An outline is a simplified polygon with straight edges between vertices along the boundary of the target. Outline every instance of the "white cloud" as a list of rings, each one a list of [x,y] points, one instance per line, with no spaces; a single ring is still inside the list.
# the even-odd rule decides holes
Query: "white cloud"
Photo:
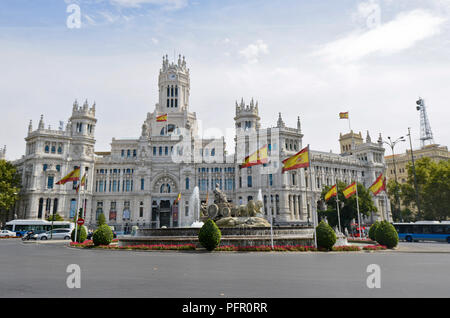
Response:
[[[183,8],[187,6],[188,4],[188,0],[110,0],[110,2],[114,5],[125,7],[130,7],[135,8],[145,4],[150,4],[162,6],[165,9],[169,9],[174,10]]]
[[[442,27],[446,19],[432,14],[424,10],[418,9],[405,13],[401,13],[393,20],[378,27],[365,32],[357,31],[343,38],[327,44],[320,49],[317,54],[332,62],[349,62],[361,59],[369,55],[378,53],[384,55],[393,54],[412,47],[418,42],[425,39],[440,33]]]
[[[249,45],[244,49],[239,52],[240,55],[247,59],[247,60],[249,64],[253,64],[258,63],[260,56],[264,54],[266,55],[270,52],[268,50],[268,46],[263,40],[259,40],[254,43]]]

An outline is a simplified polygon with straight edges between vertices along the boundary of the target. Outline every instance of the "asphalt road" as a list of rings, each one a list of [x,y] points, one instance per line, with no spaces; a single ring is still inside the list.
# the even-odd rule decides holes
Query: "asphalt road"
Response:
[[[227,297],[265,297],[269,298],[312,297],[450,297],[450,253],[417,253],[387,252],[365,253],[210,253],[142,252],[127,251],[83,250],[69,248],[62,243],[47,244],[23,243],[18,240],[0,240],[0,297],[195,297],[204,298]],[[69,289],[65,283],[69,275],[66,271],[68,264],[79,264],[81,272],[81,288]],[[366,271],[369,264],[378,264],[381,270],[381,289],[368,289],[366,282],[369,275]]]

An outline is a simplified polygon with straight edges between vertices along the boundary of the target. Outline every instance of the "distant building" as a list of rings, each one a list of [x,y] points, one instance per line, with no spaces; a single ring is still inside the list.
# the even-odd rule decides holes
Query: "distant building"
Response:
[[[436,162],[450,159],[450,153],[448,150],[447,146],[441,146],[437,144],[433,144],[431,145],[427,145],[419,149],[413,150],[414,158],[415,161],[426,156]],[[411,162],[411,151],[407,149],[406,153],[395,155],[395,163],[397,179],[397,182],[401,184],[406,183],[408,178],[407,164]],[[387,168],[387,174],[386,172],[387,179],[395,180],[394,156],[390,155],[385,157]]]
[[[245,204],[261,195],[264,202],[264,217],[270,218],[269,201],[275,223],[284,224],[305,223],[312,220],[311,196],[318,200],[323,187],[333,185],[337,180],[349,183],[355,179],[368,187],[373,183],[379,174],[386,171],[382,141],[372,142],[368,133],[365,143],[360,135],[341,135],[341,154],[311,150],[311,176],[302,169],[281,174],[281,161],[295,154],[305,147],[299,117],[296,127],[286,127],[280,113],[275,127],[261,128],[258,102],[253,100],[246,104],[243,99],[235,104],[235,154],[227,154],[223,137],[214,139],[203,139],[198,132],[197,114],[190,111],[190,72],[183,57],[171,63],[165,55],[159,74],[158,90],[159,96],[156,106],[143,120],[141,136],[131,139],[112,139],[110,151],[95,152],[95,104],[89,105],[87,101],[82,105],[74,102],[71,115],[64,129],[55,130],[45,129],[43,116],[36,130],[29,123],[25,155],[14,163],[22,177],[21,200],[16,204],[15,211],[19,218],[43,219],[56,212],[67,219],[72,218],[75,214],[77,204],[76,183],[59,186],[54,184],[77,166],[82,165],[82,173],[87,172],[87,190],[82,202],[86,209],[86,225],[94,226],[99,215],[103,213],[109,225],[115,226],[118,231],[130,231],[132,226],[159,228],[163,226],[169,227],[188,226],[194,222],[196,216],[189,202],[195,187],[199,188],[200,200],[212,202],[212,192],[217,185],[234,204]],[[270,161],[268,167],[256,166],[239,169],[245,158],[264,145],[268,146]],[[374,199],[378,212],[373,214],[371,219],[385,219],[390,213],[387,198],[384,193]],[[180,193],[182,198],[177,204],[173,204]],[[223,116],[230,112],[224,111],[216,116]],[[269,200],[268,185],[272,186]]]

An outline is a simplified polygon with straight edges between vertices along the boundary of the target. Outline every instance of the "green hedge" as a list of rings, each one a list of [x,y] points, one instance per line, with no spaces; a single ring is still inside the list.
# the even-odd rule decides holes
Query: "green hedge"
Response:
[[[398,244],[399,239],[398,234],[396,230],[392,224],[387,221],[382,221],[376,229],[375,234],[376,241],[381,245],[383,245],[390,249],[391,249],[397,246]]]
[[[319,248],[323,248],[327,250],[332,250],[333,245],[336,243],[336,235],[334,231],[329,224],[323,221],[321,221],[319,225],[318,225],[316,229],[317,237],[317,244]]]
[[[95,246],[104,245],[108,245],[112,242],[113,238],[113,233],[111,229],[107,224],[102,224],[104,225],[99,226],[97,230],[94,232],[93,237],[93,242]]]
[[[87,236],[87,232],[84,226],[78,226],[77,233],[77,240],[76,240],[78,243],[82,243],[86,240]],[[75,227],[71,233],[71,238],[72,242],[76,242],[75,241]]]
[[[218,246],[219,246],[221,238],[221,232],[213,220],[209,219],[208,219],[204,225],[202,227],[199,232],[198,237],[200,244],[204,247],[209,251],[215,250],[214,249]]]
[[[375,235],[377,227],[381,224],[379,223],[381,222],[377,221],[370,227],[369,234],[369,238],[373,240],[374,241],[376,241],[376,239]]]

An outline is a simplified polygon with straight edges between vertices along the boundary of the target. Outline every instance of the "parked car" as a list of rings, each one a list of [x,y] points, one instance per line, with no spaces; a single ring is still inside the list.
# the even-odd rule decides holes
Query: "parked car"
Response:
[[[38,239],[42,240],[55,239],[59,239],[70,240],[71,238],[71,229],[63,228],[59,228],[61,229],[54,229],[52,235],[52,231],[45,232],[38,235]]]
[[[15,237],[16,235],[16,233],[11,231],[5,230],[1,230],[0,233],[0,237]]]

